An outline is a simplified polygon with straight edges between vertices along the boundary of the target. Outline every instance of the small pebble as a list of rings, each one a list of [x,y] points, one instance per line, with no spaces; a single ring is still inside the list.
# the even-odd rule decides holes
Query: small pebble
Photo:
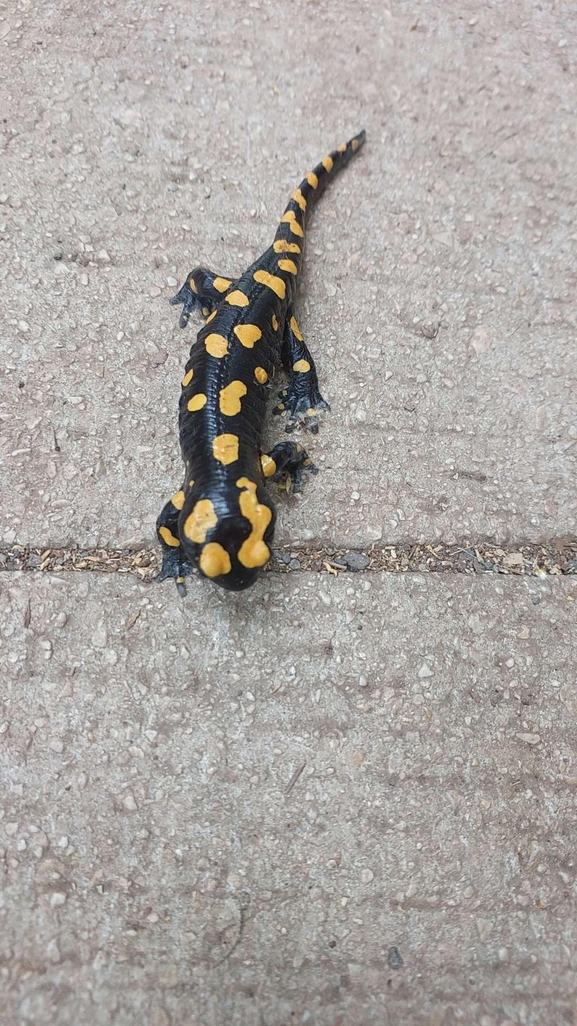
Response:
[[[56,963],[60,962],[61,958],[61,954],[56,939],[52,939],[48,944],[46,948],[46,954],[48,958],[52,963]]]
[[[106,629],[102,623],[99,623],[94,631],[92,635],[92,646],[99,648],[103,648],[106,646],[107,638],[107,633]]]
[[[370,562],[369,558],[365,553],[353,550],[351,550],[345,554],[345,561],[349,570],[354,572],[366,569]]]
[[[393,969],[398,969],[403,968],[404,962],[399,950],[396,946],[391,946],[389,949],[387,961],[390,968]]]
[[[535,745],[539,743],[541,739],[539,734],[533,733],[517,733],[516,736],[518,739],[530,745]]]
[[[161,349],[151,357],[151,364],[154,366],[162,366],[166,362],[168,355],[168,351]]]

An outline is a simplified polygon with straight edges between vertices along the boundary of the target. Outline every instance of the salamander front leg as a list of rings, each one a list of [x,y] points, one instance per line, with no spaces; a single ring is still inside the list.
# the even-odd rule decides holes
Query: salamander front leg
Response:
[[[279,482],[288,477],[293,492],[299,492],[303,476],[306,471],[315,474],[319,471],[314,465],[306,450],[300,444],[289,441],[284,441],[275,445],[269,453],[261,455],[261,465],[264,477]]]
[[[186,327],[191,313],[195,308],[200,309],[204,317],[208,318],[223,299],[226,293],[234,284],[233,280],[220,276],[205,268],[196,267],[188,276],[180,290],[169,302],[173,305],[183,304],[183,308],[181,312],[179,324],[181,328]]]
[[[184,502],[184,493],[181,489],[166,504],[158,517],[156,525],[156,531],[162,550],[162,566],[156,578],[159,582],[169,578],[174,578],[179,593],[183,598],[186,594],[186,589],[183,578],[193,573],[193,569],[185,555],[178,534],[178,522],[180,511]]]
[[[281,353],[281,360],[290,377],[289,387],[279,393],[280,402],[273,410],[273,414],[279,415],[287,411],[289,416],[284,430],[291,431],[298,425],[316,434],[319,426],[318,414],[331,409],[320,393],[316,369],[313,358],[304,340],[295,317],[291,315],[287,320]]]

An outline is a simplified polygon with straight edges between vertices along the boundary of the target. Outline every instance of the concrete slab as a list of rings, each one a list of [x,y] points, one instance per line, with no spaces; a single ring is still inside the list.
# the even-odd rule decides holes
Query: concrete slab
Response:
[[[324,473],[282,512],[278,539],[346,544],[481,537],[534,541],[575,532],[575,336],[573,196],[575,140],[574,11],[568,4],[541,4],[536,10],[430,5],[419,14],[413,5],[342,1],[328,6],[281,0],[272,6],[231,0],[221,18],[210,5],[77,4],[32,6],[8,1],[0,25],[3,77],[0,87],[2,167],[0,218],[6,256],[0,265],[4,310],[0,447],[6,484],[0,538],[32,544],[124,544],[151,538],[156,513],[181,479],[174,422],[181,370],[193,335],[179,333],[166,299],[198,259],[234,275],[268,243],[289,191],[311,163],[353,131],[366,126],[370,146],[324,200],[312,222],[299,313],[334,411],[311,448]]]
[[[151,588],[122,576],[43,578],[0,576],[1,696],[0,739],[4,793],[1,814],[0,982],[3,1024],[158,1026],[252,1026],[306,1023],[328,1026],[367,1024],[529,1026],[572,1021],[575,1015],[575,640],[576,581],[497,580],[414,576],[325,580],[309,573],[266,582],[241,598],[191,584],[190,599],[181,606],[168,585]]]

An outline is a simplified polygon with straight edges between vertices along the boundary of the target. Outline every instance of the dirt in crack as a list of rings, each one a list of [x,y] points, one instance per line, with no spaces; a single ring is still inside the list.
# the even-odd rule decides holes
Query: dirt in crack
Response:
[[[266,570],[273,573],[318,572],[335,576],[341,573],[401,573],[405,572],[475,574],[493,573],[503,575],[542,577],[577,575],[577,542],[558,539],[545,544],[521,544],[505,548],[485,543],[477,545],[410,544],[379,546],[362,549],[335,548],[330,546],[311,548],[290,547],[274,550],[273,557]],[[144,581],[152,581],[160,567],[158,552],[153,549],[130,550],[126,549],[36,548],[15,545],[0,551],[0,571],[130,573]]]

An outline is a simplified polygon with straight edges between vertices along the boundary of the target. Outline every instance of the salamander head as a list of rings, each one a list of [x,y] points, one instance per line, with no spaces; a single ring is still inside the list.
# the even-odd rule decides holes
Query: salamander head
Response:
[[[201,574],[227,590],[239,591],[250,587],[256,580],[262,568],[270,558],[275,519],[275,513],[265,492],[259,495],[257,483],[243,476],[235,483],[238,490],[238,511],[230,508],[230,503],[220,512],[218,499],[201,498],[185,504],[181,514],[179,532],[187,558],[198,569]]]

